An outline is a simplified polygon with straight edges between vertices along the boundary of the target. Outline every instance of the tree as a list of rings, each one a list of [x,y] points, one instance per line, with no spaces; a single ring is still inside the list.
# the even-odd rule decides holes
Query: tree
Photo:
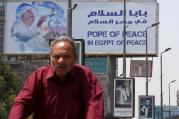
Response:
[[[9,64],[4,61],[4,58],[5,56],[0,55],[0,119],[7,119],[7,115],[14,100],[16,96],[17,92],[18,92],[21,85],[21,80],[19,76],[18,77],[17,73],[12,70]]]

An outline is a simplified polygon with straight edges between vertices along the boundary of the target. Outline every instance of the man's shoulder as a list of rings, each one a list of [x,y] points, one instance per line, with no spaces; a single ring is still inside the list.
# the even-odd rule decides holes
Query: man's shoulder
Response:
[[[55,73],[52,72],[54,72],[52,66],[48,65],[44,65],[46,66],[43,66],[36,68],[34,72],[32,72],[38,75],[45,75],[50,77],[51,76]]]
[[[96,80],[96,75],[89,69],[91,68],[87,68],[89,67],[83,65],[75,64],[72,72],[74,72],[75,76],[79,77],[83,77],[85,79],[89,82],[96,82],[97,78]]]
[[[83,77],[87,78],[88,77],[92,74],[91,70],[87,67],[83,65],[75,64],[72,71],[74,73],[71,73],[75,76],[79,77]]]
[[[33,75],[37,77],[42,78],[42,77],[46,79],[47,79],[53,76],[54,75],[54,71],[52,67],[53,66],[47,65],[39,67],[36,69],[35,70],[31,75]]]

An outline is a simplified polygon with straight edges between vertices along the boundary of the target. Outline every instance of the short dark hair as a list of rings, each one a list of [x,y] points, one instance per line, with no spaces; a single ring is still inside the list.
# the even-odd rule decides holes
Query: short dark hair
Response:
[[[63,42],[67,42],[71,44],[69,45],[71,45],[73,49],[72,50],[75,57],[76,57],[77,53],[76,52],[76,46],[74,41],[73,38],[72,38],[68,36],[61,36],[56,38],[51,42],[50,47],[50,55],[52,52],[52,48],[56,43]]]

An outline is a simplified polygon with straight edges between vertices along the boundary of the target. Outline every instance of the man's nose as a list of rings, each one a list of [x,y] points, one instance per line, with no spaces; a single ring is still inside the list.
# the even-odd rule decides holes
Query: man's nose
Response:
[[[58,60],[59,63],[63,63],[64,62],[64,58],[62,57],[61,56]]]

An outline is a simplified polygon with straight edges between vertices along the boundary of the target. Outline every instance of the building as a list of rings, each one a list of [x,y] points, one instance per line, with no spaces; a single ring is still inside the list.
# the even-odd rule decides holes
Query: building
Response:
[[[170,119],[179,119],[179,106],[170,106]],[[169,106],[163,106],[163,118],[165,119],[169,119]],[[160,106],[155,106],[155,114],[154,112],[155,115],[155,119],[160,119]]]

